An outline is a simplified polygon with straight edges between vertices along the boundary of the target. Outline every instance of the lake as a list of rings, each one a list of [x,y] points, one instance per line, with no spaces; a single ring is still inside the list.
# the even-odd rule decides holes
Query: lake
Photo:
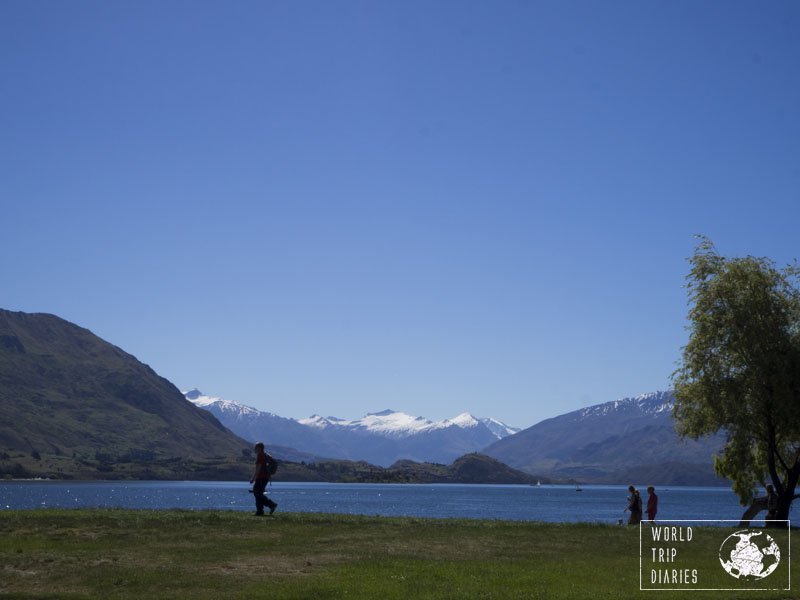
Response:
[[[557,485],[526,486],[514,485],[402,484],[355,484],[278,482],[272,484],[268,494],[279,504],[279,512],[323,512],[368,515],[439,518],[474,518],[558,522],[595,522],[614,523],[627,516],[623,511],[626,505],[627,486],[585,485],[579,493],[573,486]],[[239,482],[130,481],[120,482],[12,481],[0,483],[0,511],[11,509],[112,507],[143,509],[169,509],[173,508],[253,511],[254,502],[247,483]],[[743,510],[729,488],[668,486],[655,490],[659,497],[658,519],[740,519]],[[647,491],[642,490],[643,501]]]

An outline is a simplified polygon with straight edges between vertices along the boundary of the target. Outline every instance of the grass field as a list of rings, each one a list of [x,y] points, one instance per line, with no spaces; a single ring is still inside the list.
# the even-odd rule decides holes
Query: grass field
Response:
[[[639,591],[640,544],[638,528],[586,524],[557,524],[462,520],[435,520],[278,513],[273,517],[258,518],[244,512],[89,510],[0,511],[0,598],[174,598],[211,599],[230,598],[454,598],[608,599],[797,598],[793,591],[719,592],[689,592]],[[711,535],[712,542],[694,542],[693,551],[715,561],[720,543]],[[722,577],[735,581],[719,569]]]

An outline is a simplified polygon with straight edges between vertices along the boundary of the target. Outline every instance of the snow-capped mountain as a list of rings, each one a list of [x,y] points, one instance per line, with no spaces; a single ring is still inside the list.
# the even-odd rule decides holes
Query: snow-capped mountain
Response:
[[[359,419],[351,421],[334,417],[322,417],[318,415],[297,421],[302,424],[320,429],[333,428],[348,428],[358,432],[375,434],[395,439],[399,439],[452,427],[467,429],[485,426],[493,433],[498,440],[515,433],[519,430],[494,419],[485,418],[481,419],[475,417],[468,413],[463,413],[453,418],[439,421],[431,421],[422,417],[415,417],[406,413],[390,410],[386,410],[376,413],[370,413]]]
[[[621,399],[576,410],[541,422],[513,436],[500,440],[484,450],[486,454],[524,471],[564,479],[572,478],[585,482],[608,482],[621,483],[633,481],[657,484],[711,485],[721,483],[714,478],[712,455],[722,446],[722,436],[692,440],[679,438],[675,431],[672,416],[674,397],[671,392],[662,391]]]
[[[245,439],[263,441],[269,445],[289,446],[318,456],[359,460],[387,466],[401,459],[447,463],[466,453],[480,451],[523,471],[556,479],[603,483],[714,485],[722,482],[713,475],[712,456],[725,441],[722,435],[696,440],[681,440],[675,432],[671,415],[674,402],[673,394],[667,391],[648,393],[579,409],[541,422],[521,432],[493,419],[477,418],[467,413],[438,422],[392,410],[369,414],[354,420],[316,415],[299,421],[282,417],[219,398],[210,398],[193,389],[186,397],[214,414],[222,423]]]
[[[194,389],[188,392],[184,392],[185,397],[197,406],[208,410],[213,406],[217,411],[226,413],[231,418],[235,418],[241,420],[251,418],[259,414],[259,410],[231,401],[216,397],[205,396],[198,389]]]
[[[643,394],[630,398],[625,398],[588,407],[579,410],[577,416],[578,420],[584,420],[624,413],[647,415],[670,414],[674,405],[674,397],[671,392],[661,391]]]
[[[500,439],[513,435],[522,430],[519,428],[509,426],[502,422],[491,418],[481,418],[480,421],[482,423]]]
[[[365,461],[386,466],[402,459],[430,462],[448,463],[464,454],[477,451],[519,430],[494,419],[475,417],[466,412],[450,419],[435,421],[388,409],[353,420],[316,415],[300,420],[285,418],[228,400],[207,396],[197,389],[184,393],[187,399],[212,413],[227,427],[239,435],[252,441],[261,440],[268,444],[290,446],[302,451],[326,457]]]

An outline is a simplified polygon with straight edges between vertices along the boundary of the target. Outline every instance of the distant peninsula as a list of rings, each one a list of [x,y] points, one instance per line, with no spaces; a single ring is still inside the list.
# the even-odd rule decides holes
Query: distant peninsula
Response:
[[[275,477],[275,481],[319,481],[349,483],[450,483],[473,484],[533,484],[539,481],[549,484],[550,480],[542,479],[512,468],[497,460],[482,454],[472,453],[458,458],[450,465],[430,463],[421,463],[407,460],[399,461],[389,467],[381,467],[362,462],[339,460],[328,460],[311,463],[283,463]]]

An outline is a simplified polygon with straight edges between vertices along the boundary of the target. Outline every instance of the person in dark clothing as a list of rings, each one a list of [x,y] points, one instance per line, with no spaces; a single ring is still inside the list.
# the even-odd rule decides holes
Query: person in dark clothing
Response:
[[[270,478],[270,471],[269,464],[275,460],[268,454],[264,452],[264,443],[260,442],[255,445],[256,454],[255,469],[250,482],[253,486],[252,492],[255,498],[256,508],[255,516],[264,516],[264,506],[269,507],[269,514],[272,515],[277,507],[277,503],[268,498],[265,491]]]
[[[769,484],[766,486],[767,498],[767,521],[766,526],[769,527],[774,525],[768,522],[771,520],[776,520],[778,515],[778,497],[774,490],[773,485]]]
[[[658,506],[658,497],[655,493],[654,487],[652,486],[647,487],[648,497],[646,511],[648,516],[648,520],[652,522],[655,518],[657,512]]]
[[[630,516],[627,524],[635,525],[640,523],[642,518],[642,501],[639,493],[632,484],[628,489],[631,495],[628,498],[628,505],[624,511],[630,511]]]

